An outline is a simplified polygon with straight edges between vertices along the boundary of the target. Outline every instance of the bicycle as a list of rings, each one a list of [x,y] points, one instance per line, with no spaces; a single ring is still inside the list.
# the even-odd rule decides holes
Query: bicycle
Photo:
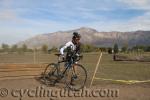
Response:
[[[71,54],[69,58],[70,59],[66,59],[61,61],[60,58],[61,54],[55,54],[58,58],[58,62],[56,63],[51,63],[47,65],[44,71],[44,76],[43,74],[44,82],[47,85],[54,85],[60,81],[61,79],[65,79],[65,83],[68,88],[72,90],[79,90],[83,88],[84,88],[85,82],[86,84],[87,76],[87,72],[85,68],[80,64],[75,63],[80,60],[84,56],[76,56],[75,54]],[[65,62],[65,65],[62,67],[65,67],[63,71],[60,70],[60,64],[62,63]],[[51,83],[53,84],[50,84]]]

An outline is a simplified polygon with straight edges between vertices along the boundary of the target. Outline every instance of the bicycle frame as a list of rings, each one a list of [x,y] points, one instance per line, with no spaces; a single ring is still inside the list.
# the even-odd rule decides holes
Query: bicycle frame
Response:
[[[65,61],[67,60],[60,61],[60,57],[58,57],[58,61],[57,64],[58,64],[56,68],[57,72],[58,77],[59,76],[61,71],[60,70],[60,64],[64,62],[66,62],[68,64],[64,66],[65,68],[65,70],[60,74],[62,75],[61,78],[65,77],[64,76],[64,75],[68,69],[72,68],[74,63],[73,58],[71,58],[70,62]],[[58,67],[59,67],[59,68],[58,69]]]

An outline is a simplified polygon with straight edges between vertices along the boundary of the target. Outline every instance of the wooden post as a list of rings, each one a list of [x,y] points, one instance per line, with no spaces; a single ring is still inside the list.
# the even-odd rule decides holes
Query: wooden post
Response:
[[[34,47],[34,55],[33,60],[34,58],[34,65],[36,62],[36,51]]]
[[[102,57],[102,52],[101,52],[96,66],[92,79],[90,85],[90,89],[92,85],[97,71]]]

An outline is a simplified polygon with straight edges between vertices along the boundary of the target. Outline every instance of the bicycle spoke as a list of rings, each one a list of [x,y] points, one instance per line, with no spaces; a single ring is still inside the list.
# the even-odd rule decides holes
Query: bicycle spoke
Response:
[[[46,68],[44,72],[44,78],[43,76],[45,84],[48,85],[52,83],[55,78],[54,77],[56,73],[57,75],[56,70],[56,64],[52,64],[54,63],[50,64],[46,67]]]
[[[84,87],[87,77],[87,73],[83,66],[78,64],[77,64],[75,69],[73,68],[72,68],[67,72],[66,79],[66,85],[72,90],[78,90]]]

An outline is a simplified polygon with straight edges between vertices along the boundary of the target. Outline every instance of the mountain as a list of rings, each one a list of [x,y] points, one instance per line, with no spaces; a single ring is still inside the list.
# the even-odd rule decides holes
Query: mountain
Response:
[[[44,34],[38,35],[34,37],[28,39],[24,41],[17,43],[18,46],[25,44],[30,48],[35,48],[33,47],[39,48],[43,45],[45,44],[49,46],[49,48],[54,47],[52,46],[59,47],[72,39],[72,33],[74,32],[78,32],[80,33],[82,38],[81,37],[81,42],[87,44],[92,44],[97,46],[110,47],[111,47],[115,44],[113,43],[118,43],[119,46],[127,45],[131,47],[131,46],[140,45],[150,45],[150,31],[142,31],[124,32],[119,32],[115,31],[111,32],[98,32],[97,30],[90,28],[85,27],[81,27],[81,28],[73,30],[67,31],[59,31],[57,32]]]

